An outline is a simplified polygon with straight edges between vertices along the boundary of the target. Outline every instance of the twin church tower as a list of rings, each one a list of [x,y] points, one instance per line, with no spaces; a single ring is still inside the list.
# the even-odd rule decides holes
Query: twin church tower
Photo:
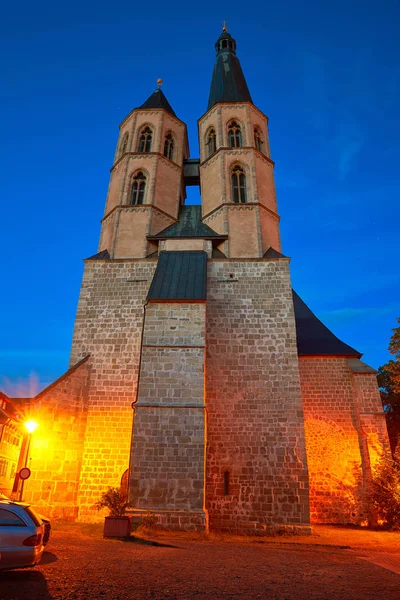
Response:
[[[38,428],[32,451],[32,478],[26,488],[35,504],[51,506],[56,516],[84,521],[99,518],[92,506],[109,486],[124,486],[134,515],[153,513],[162,527],[174,529],[216,529],[263,532],[276,525],[308,529],[313,522],[360,522],[365,510],[356,503],[359,478],[367,485],[373,462],[388,441],[374,370],[360,361],[361,354],[335,337],[315,316],[291,288],[289,259],[282,254],[267,117],[254,105],[236,53],[236,42],[225,28],[216,43],[216,56],[207,111],[198,121],[200,158],[190,158],[186,126],[175,114],[160,87],[122,122],[108,191],[98,253],[86,260],[76,320],[69,371],[32,401],[46,427]],[[186,186],[200,185],[202,206],[185,206]]]
[[[199,120],[200,159],[190,159],[186,125],[178,119],[160,88],[155,91],[142,106],[132,111],[122,123],[102,226],[100,250],[107,250],[111,258],[145,258],[159,250],[160,239],[167,234],[166,228],[181,220],[187,185],[200,185],[202,201],[201,222],[213,230],[207,237],[213,236],[212,248],[229,258],[262,258],[270,247],[280,252],[279,227],[273,173],[274,164],[270,157],[268,138],[268,119],[253,103],[236,52],[236,42],[225,30],[216,43],[217,58],[212,79],[207,112]]]

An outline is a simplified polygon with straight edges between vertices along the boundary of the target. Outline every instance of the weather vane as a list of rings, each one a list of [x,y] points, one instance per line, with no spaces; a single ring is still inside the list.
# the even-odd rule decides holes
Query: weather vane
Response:
[[[163,82],[164,81],[160,78],[158,78],[157,81],[158,89],[160,89]]]
[[[222,23],[223,24],[223,28],[222,30],[223,32],[227,31],[227,21],[224,20]]]

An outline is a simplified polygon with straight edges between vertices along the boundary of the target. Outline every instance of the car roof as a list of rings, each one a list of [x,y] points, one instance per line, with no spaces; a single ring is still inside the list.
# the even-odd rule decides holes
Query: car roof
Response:
[[[31,505],[27,503],[13,501],[8,499],[0,499],[0,505],[5,505],[22,507],[23,508],[28,507]]]

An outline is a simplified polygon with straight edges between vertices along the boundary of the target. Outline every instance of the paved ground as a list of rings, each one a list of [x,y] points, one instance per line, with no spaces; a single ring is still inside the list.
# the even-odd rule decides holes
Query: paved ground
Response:
[[[176,600],[260,599],[267,600],[366,600],[400,600],[400,534],[385,534],[335,528],[315,528],[315,536],[304,538],[276,538],[268,540],[214,537],[206,541],[200,536],[177,535],[147,536],[159,545],[153,545],[145,540],[118,541],[102,539],[100,526],[68,525],[55,525],[52,539],[40,565],[34,569],[0,573],[0,600],[78,599],[123,600],[127,599]]]

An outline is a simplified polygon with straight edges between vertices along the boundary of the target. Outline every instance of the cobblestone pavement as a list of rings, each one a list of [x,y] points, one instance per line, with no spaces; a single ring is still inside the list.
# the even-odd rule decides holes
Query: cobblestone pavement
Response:
[[[369,552],[364,555],[360,557],[371,562],[376,565],[380,566],[400,575],[400,553],[395,554],[390,552]],[[399,592],[399,598],[400,596],[400,590]]]
[[[385,550],[382,544],[349,547],[344,545],[331,545],[334,541],[315,537],[308,540],[293,538],[285,541],[248,539],[242,542],[237,539],[208,541],[187,536],[157,536],[155,545],[143,540],[102,540],[100,526],[70,525],[56,525],[49,545],[41,564],[34,569],[0,573],[0,600],[92,599],[119,600],[131,599],[172,600],[194,599],[199,600],[237,599],[290,600],[380,600],[400,600],[400,576],[388,567],[384,568],[370,561],[373,554],[386,554],[385,560],[394,563],[394,571],[400,554],[395,547]]]

